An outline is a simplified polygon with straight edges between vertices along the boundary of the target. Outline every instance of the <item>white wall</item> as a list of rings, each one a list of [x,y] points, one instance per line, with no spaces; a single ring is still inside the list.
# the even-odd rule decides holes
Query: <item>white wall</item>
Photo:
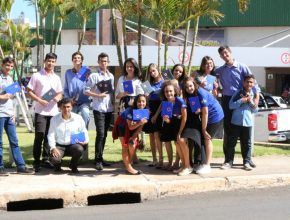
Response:
[[[62,30],[61,35],[61,39],[62,45],[77,45],[78,43],[78,31],[81,31],[77,29],[72,29],[74,30]]]

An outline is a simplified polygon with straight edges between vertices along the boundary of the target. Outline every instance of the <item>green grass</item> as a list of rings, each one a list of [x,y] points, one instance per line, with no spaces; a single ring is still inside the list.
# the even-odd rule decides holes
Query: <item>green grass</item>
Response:
[[[23,153],[24,158],[27,164],[32,164],[33,160],[32,152],[32,148],[34,137],[34,133],[28,133],[26,127],[17,127],[17,135],[19,140],[19,144]],[[112,141],[111,131],[108,136],[105,148],[104,155],[105,160],[112,162],[119,162],[122,160],[121,153],[121,146],[119,140]],[[283,149],[271,147],[254,146],[254,156],[275,155],[290,155],[290,149]],[[151,161],[152,159],[149,143],[148,135],[146,135],[146,149],[142,152],[138,151],[137,154],[141,161]],[[218,158],[223,158],[222,140],[214,140],[214,150],[213,157]],[[90,161],[93,161],[94,155],[95,131],[89,131],[90,142],[89,145],[89,157]],[[8,135],[4,134],[3,143],[4,141],[4,161],[7,165],[9,160],[8,151],[8,141],[7,136]],[[236,153],[239,158],[240,156],[240,146],[236,146]],[[164,147],[164,155],[166,159],[166,152]]]

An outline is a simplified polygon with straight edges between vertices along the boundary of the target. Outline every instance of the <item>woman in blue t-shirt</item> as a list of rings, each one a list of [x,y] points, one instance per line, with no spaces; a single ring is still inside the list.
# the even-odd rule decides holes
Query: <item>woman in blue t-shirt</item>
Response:
[[[189,77],[184,80],[184,96],[187,97],[195,91],[197,90],[197,95],[199,99],[201,110],[202,133],[204,140],[205,144],[206,158],[206,163],[201,166],[196,172],[199,174],[203,174],[211,172],[210,161],[211,163],[213,149],[212,138],[215,138],[217,135],[219,130],[223,128],[223,122],[224,114],[222,108],[219,103],[212,94],[203,88],[198,86],[194,79]]]

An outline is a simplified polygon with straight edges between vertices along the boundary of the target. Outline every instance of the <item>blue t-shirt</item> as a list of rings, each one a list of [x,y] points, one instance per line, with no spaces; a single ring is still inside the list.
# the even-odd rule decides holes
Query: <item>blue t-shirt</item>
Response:
[[[212,124],[218,122],[222,119],[224,118],[224,114],[222,108],[219,103],[214,96],[203,88],[199,86],[198,91],[198,95],[200,100],[201,106],[202,107],[207,107],[208,109],[208,124]]]
[[[184,100],[180,97],[175,97],[175,102],[173,106],[173,109],[172,114],[175,116],[177,116],[181,115],[181,108],[187,108],[187,106]]]
[[[164,80],[162,80],[156,83],[154,83],[150,86],[154,89],[154,92],[151,93],[149,97],[149,101],[159,101],[160,99],[160,92],[162,85],[164,82]]]

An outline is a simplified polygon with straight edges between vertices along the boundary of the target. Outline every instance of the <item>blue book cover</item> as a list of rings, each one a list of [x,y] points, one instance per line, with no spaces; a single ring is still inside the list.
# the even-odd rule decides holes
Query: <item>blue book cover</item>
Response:
[[[216,77],[211,75],[207,75],[206,78],[206,84],[205,88],[210,91],[212,91],[214,88],[214,82],[216,81]]]
[[[42,99],[43,99],[49,102],[50,101],[56,96],[56,92],[52,87],[50,90],[45,93],[42,97]]]
[[[85,140],[85,134],[84,132],[81,132],[73,134],[71,136],[71,144],[75,144],[79,142],[84,142]]]
[[[191,107],[191,111],[194,113],[199,109],[197,108],[201,108],[201,103],[200,105],[199,97],[197,96],[193,96],[195,97],[191,97],[188,99],[190,107]]]
[[[173,103],[168,101],[162,101],[162,107],[161,116],[165,116],[166,115],[170,118],[172,118],[173,107]]]
[[[21,91],[21,87],[18,82],[14,82],[14,83],[8,86],[4,89],[5,92],[13,95],[16,93]]]
[[[147,109],[133,109],[133,121],[140,121],[140,120],[145,118],[146,119],[148,120],[149,118],[149,110]]]
[[[123,84],[124,91],[129,93],[130,94],[134,93],[133,84],[132,80],[127,80],[129,81],[124,81]]]
[[[78,77],[81,81],[85,82],[88,77],[90,73],[90,69],[86,68],[88,67],[83,66],[83,68],[82,66],[79,72]]]

